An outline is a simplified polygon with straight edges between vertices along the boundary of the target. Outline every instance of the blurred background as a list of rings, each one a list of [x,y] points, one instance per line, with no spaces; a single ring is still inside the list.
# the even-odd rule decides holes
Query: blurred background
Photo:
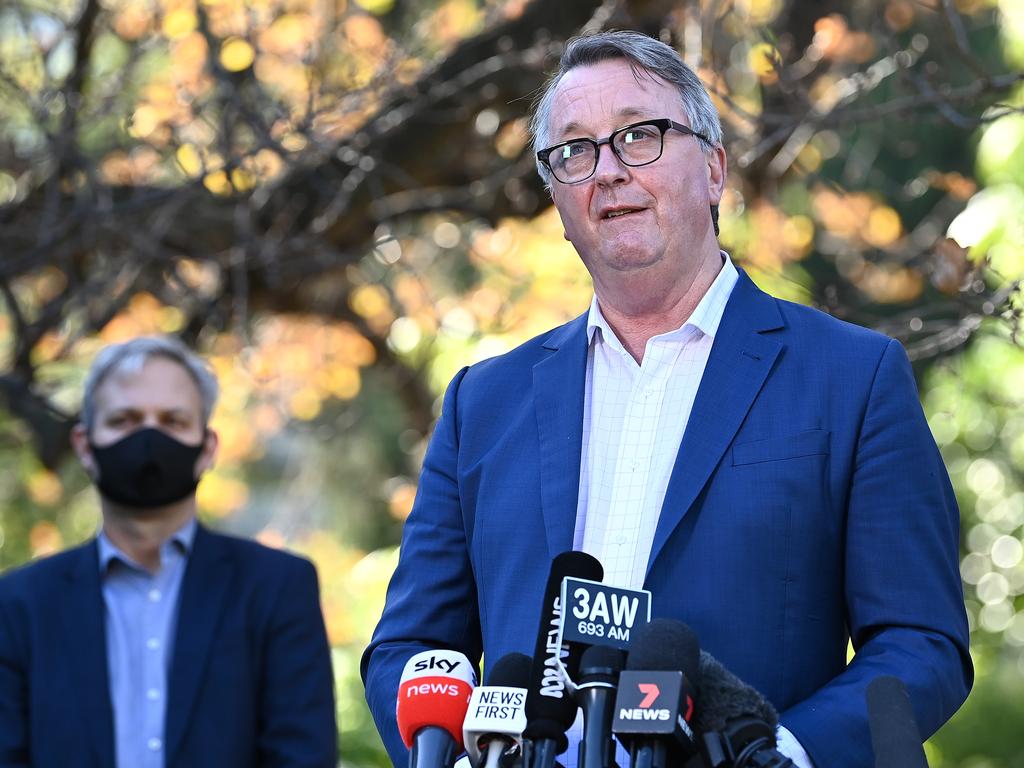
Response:
[[[569,36],[588,29],[634,28],[673,43],[709,86],[722,113],[731,174],[720,223],[722,245],[767,290],[898,337],[910,351],[929,420],[955,483],[962,510],[962,566],[978,680],[963,710],[926,745],[934,768],[1019,768],[1024,765],[1024,356],[1020,343],[1024,251],[1024,0],[618,0],[5,0],[0,7],[0,467],[0,570],[83,541],[98,528],[97,499],[66,444],[87,366],[101,345],[143,333],[177,333],[209,357],[224,389],[214,422],[222,441],[220,462],[198,489],[203,518],[218,528],[305,553],[317,563],[336,668],[342,761],[347,767],[388,764],[363,702],[356,664],[377,618],[441,392],[458,367],[503,351],[586,310],[591,288],[537,177],[525,129],[530,102]]]

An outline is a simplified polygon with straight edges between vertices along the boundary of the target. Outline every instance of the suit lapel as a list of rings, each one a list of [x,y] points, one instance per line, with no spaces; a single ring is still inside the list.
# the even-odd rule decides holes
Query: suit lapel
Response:
[[[705,485],[727,449],[762,387],[782,348],[782,343],[761,333],[783,327],[783,322],[774,299],[758,289],[743,271],[740,275],[723,314],[669,481],[648,564],[648,573],[672,533],[682,520]]]
[[[231,581],[232,562],[223,539],[198,526],[182,584],[168,690],[165,737],[167,765],[173,765],[176,751],[181,745],[197,694],[205,674],[205,667]]]
[[[586,324],[587,314],[556,330],[542,345],[551,353],[533,368],[534,401],[539,439],[539,454],[541,485],[541,500],[549,553],[552,557],[572,548],[578,499],[587,347]]]
[[[112,768],[114,764],[114,734],[113,717],[109,690],[107,653],[105,631],[105,610],[100,581],[98,549],[95,541],[77,550],[77,556],[70,564],[65,574],[69,585],[64,595],[61,613],[64,623],[60,641],[64,646],[63,657],[69,666],[77,700],[82,714],[82,726],[93,749],[98,765],[104,768]]]

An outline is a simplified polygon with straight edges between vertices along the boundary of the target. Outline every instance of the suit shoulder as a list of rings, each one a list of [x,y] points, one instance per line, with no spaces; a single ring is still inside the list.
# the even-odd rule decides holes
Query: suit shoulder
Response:
[[[17,566],[0,575],[0,599],[18,595],[34,595],[44,591],[57,582],[58,577],[62,576],[80,564],[82,559],[95,552],[94,543],[90,541],[82,545]],[[99,569],[98,559],[95,566]]]
[[[233,559],[247,568],[256,571],[274,571],[313,568],[313,563],[301,555],[267,546],[251,539],[206,529],[205,533],[232,555]]]
[[[466,378],[483,380],[490,379],[506,380],[510,376],[518,374],[532,377],[532,369],[534,365],[547,357],[551,351],[571,341],[578,332],[585,341],[585,315],[537,335],[506,352],[472,364],[466,372]]]
[[[781,299],[775,298],[776,303],[785,321],[788,328],[799,334],[806,334],[820,344],[823,338],[849,346],[859,347],[879,353],[892,342],[892,338],[880,332],[835,317],[817,308]]]

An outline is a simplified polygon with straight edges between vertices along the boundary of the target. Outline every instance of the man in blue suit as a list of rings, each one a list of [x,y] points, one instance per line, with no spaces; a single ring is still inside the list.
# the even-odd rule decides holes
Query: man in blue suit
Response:
[[[946,472],[921,410],[906,354],[896,341],[762,293],[718,248],[716,215],[727,172],[718,116],[700,82],[669,46],[635,33],[604,33],[571,41],[537,108],[532,124],[540,167],[569,239],[593,277],[595,298],[588,313],[503,355],[459,371],[449,388],[427,455],[382,618],[362,662],[367,699],[394,763],[406,759],[394,725],[396,688],[406,658],[424,648],[453,648],[476,660],[532,650],[549,563],[560,551],[583,548],[603,562],[606,582],[652,590],[654,615],[686,621],[708,651],[769,699],[780,712],[779,748],[803,768],[866,768],[872,764],[864,689],[876,675],[897,675],[907,686],[923,736],[934,732],[962,703],[973,680],[958,564],[958,512]],[[857,653],[847,664],[848,641]]]
[[[0,581],[0,767],[5,768],[254,768],[333,768],[337,760],[332,671],[314,567],[311,562],[246,541],[213,533],[197,523],[195,492],[200,475],[213,464],[218,436],[207,426],[217,395],[217,382],[204,364],[183,345],[169,338],[140,338],[102,350],[87,378],[81,422],[72,433],[73,448],[100,491],[103,525],[96,540],[5,575]]]

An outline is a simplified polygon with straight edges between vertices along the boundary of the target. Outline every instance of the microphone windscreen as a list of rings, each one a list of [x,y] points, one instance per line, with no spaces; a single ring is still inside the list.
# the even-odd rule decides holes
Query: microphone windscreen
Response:
[[[682,671],[692,687],[698,687],[700,679],[700,647],[698,638],[692,629],[685,624],[676,620],[665,618],[657,618],[637,629],[631,644],[626,666],[627,670],[660,671]]]
[[[476,680],[476,670],[465,655],[457,652],[445,650],[431,650],[418,653],[407,661],[402,674],[396,708],[397,725],[405,746],[411,748],[417,732],[428,725],[443,728],[451,734],[456,743],[462,743],[462,729],[469,702]]]
[[[579,684],[594,683],[600,682],[614,684],[625,665],[625,654],[619,649],[610,646],[600,645],[586,647],[582,655],[579,666]]]
[[[743,717],[754,717],[766,723],[774,730],[778,723],[778,715],[770,703],[755,689],[738,678],[706,651],[701,651],[699,660],[700,680],[698,687],[698,706],[695,720],[699,731],[723,731],[730,720]]]
[[[578,669],[579,653],[571,653],[558,643],[559,628],[563,619],[563,607],[561,603],[561,583],[567,576],[599,582],[603,576],[603,569],[598,560],[585,552],[569,551],[558,554],[553,560],[545,590],[526,703],[527,728],[525,735],[532,739],[554,739],[562,743],[565,739],[564,733],[576,718],[577,705],[567,690],[558,666],[559,658],[564,663],[571,677]]]
[[[484,750],[496,748],[488,746],[496,742],[500,743],[499,752],[514,746],[521,749],[523,731],[526,727],[525,700],[532,667],[532,659],[521,653],[509,653],[488,667],[486,685],[474,689],[463,725],[463,743],[473,766],[481,766],[485,760]]]
[[[486,686],[527,688],[529,686],[533,660],[525,654],[513,652],[502,657],[487,670]]]
[[[867,686],[866,699],[871,739],[875,757],[875,768],[928,768],[923,748],[920,733],[905,686],[898,678],[886,675],[875,678]]]

